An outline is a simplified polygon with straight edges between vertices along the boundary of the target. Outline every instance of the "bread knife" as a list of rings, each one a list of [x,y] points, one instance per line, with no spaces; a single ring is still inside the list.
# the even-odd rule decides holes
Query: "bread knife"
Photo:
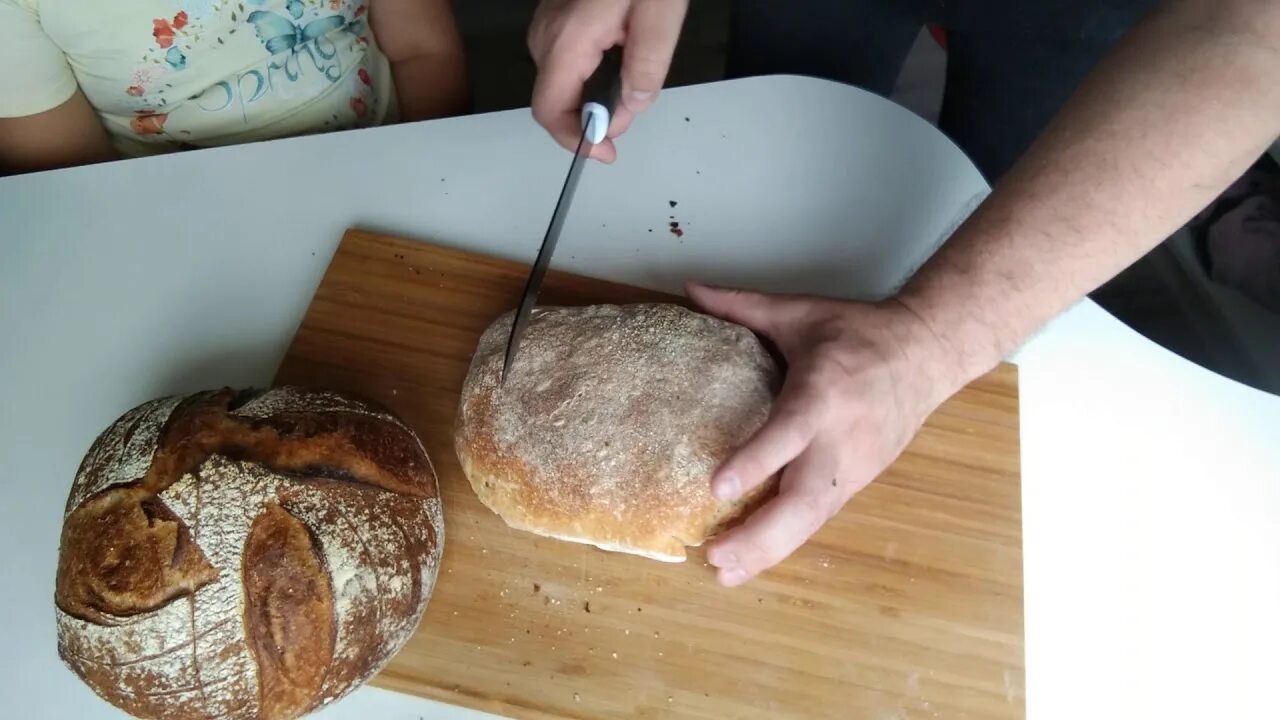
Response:
[[[615,47],[605,53],[600,64],[584,85],[581,115],[582,132],[547,230],[526,283],[512,326],[505,354],[500,382],[505,382],[515,363],[522,335],[526,328],[579,182],[580,177],[592,147],[604,140],[620,94],[621,51]]]

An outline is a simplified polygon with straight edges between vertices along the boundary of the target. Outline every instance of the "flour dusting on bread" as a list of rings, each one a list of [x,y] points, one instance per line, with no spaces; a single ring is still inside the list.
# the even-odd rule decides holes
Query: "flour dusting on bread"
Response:
[[[669,560],[684,559],[685,547],[699,544],[750,501],[722,505],[709,495],[709,478],[719,464],[766,420],[778,378],[777,367],[754,335],[744,328],[672,304],[539,309],[533,316],[523,338],[516,363],[503,385],[500,373],[512,314],[495,321],[481,337],[462,394],[455,444],[465,472],[480,498],[515,528]]]

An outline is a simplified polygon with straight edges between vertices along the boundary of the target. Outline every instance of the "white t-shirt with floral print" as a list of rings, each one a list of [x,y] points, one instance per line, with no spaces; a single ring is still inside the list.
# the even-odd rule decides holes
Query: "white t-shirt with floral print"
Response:
[[[388,61],[378,49],[367,23],[367,0],[0,0],[0,118],[38,114],[64,103],[79,86],[98,113],[118,150],[127,157],[186,147],[221,145],[329,130],[382,124],[394,114],[394,90]]]

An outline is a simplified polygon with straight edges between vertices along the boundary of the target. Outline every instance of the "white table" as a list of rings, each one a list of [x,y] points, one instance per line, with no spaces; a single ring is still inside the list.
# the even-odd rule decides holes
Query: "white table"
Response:
[[[344,228],[358,226],[529,260],[540,239],[569,159],[520,110],[503,113],[213,150],[0,180],[0,533],[0,609],[7,650],[0,654],[0,704],[12,718],[115,717],[56,658],[51,600],[61,511],[75,467],[96,433],[123,411],[154,396],[220,385],[268,383]],[[1274,718],[1280,626],[1280,401],[1194,366],[1146,341],[1087,301],[1055,321],[1016,357],[1021,367],[1028,712],[1030,718]],[[626,135],[615,167],[589,166],[557,254],[558,267],[671,290],[687,276],[766,289],[872,296],[891,292],[987,190],[980,176],[956,148],[925,122],[869,93],[812,79],[773,77],[672,90]],[[327,718],[471,718],[475,713],[366,687],[322,714]],[[686,232],[679,240],[666,229],[671,214]],[[810,132],[813,117],[829,118],[831,126]]]

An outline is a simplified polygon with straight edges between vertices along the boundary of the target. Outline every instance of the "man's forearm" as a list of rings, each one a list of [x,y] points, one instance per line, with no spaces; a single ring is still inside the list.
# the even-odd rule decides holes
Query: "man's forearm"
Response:
[[[987,370],[1045,322],[1149,251],[1217,196],[1269,146],[1280,128],[1280,4],[1266,0],[1186,0],[1167,4],[1141,24],[1103,60],[1033,146],[999,183],[987,200],[905,287],[898,299],[922,319],[957,356],[967,380]]]

